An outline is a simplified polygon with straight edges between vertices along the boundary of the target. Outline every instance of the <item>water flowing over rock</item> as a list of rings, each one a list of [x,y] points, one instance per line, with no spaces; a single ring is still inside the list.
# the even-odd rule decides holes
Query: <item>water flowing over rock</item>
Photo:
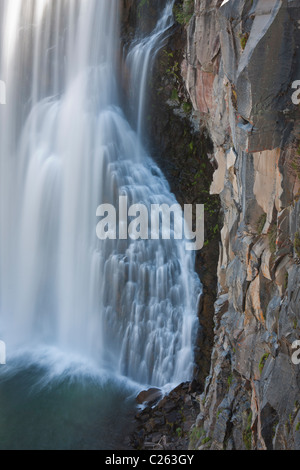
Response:
[[[26,369],[29,387],[24,396],[58,387],[68,413],[69,384],[75,387],[75,406],[85,394],[85,376],[90,380],[89,397],[99,405],[98,391],[103,390],[104,404],[138,402],[143,408],[136,416],[136,429],[127,439],[127,446],[150,449],[245,450],[300,449],[300,368],[292,357],[300,330],[299,284],[300,274],[300,92],[300,9],[298,0],[147,0],[3,0],[0,4],[2,47],[0,65],[0,79],[6,83],[6,105],[0,108],[0,338],[6,341],[8,365],[0,371],[0,383],[6,392],[17,389]],[[117,206],[120,196],[131,204],[143,203],[149,212],[151,204],[206,203],[206,246],[195,256],[185,250],[185,240],[108,239],[101,241],[96,237],[96,209],[101,203]],[[117,207],[118,232],[128,224]],[[0,431],[0,449],[7,437]],[[195,261],[204,286],[195,273]],[[168,395],[164,392],[174,385],[178,386]],[[220,230],[219,201],[222,205]]]
[[[41,344],[51,345],[92,358],[101,366],[142,384],[162,387],[171,383],[176,384],[191,378],[194,364],[193,348],[197,329],[197,309],[201,286],[194,269],[194,255],[186,252],[184,240],[98,240],[96,236],[96,209],[101,204],[117,204],[120,196],[127,196],[129,205],[142,202],[149,210],[152,203],[173,205],[176,201],[164,176],[143,147],[144,121],[145,117],[144,102],[147,91],[147,81],[153,59],[173,22],[173,1],[165,2],[153,31],[140,33],[126,58],[129,81],[134,89],[141,75],[141,85],[132,103],[138,111],[132,128],[121,107],[120,64],[120,2],[116,0],[101,0],[77,1],[17,0],[3,2],[1,74],[8,86],[6,107],[1,109],[0,176],[0,294],[1,334],[11,352],[20,346],[30,349]]]

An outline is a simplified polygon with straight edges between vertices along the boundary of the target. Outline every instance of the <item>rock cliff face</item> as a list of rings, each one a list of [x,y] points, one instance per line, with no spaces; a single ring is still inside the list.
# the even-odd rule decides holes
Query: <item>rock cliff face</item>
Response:
[[[159,55],[151,81],[152,91],[149,97],[149,144],[179,201],[206,204],[206,228],[207,244],[199,255],[197,264],[204,287],[204,297],[200,315],[201,328],[196,357],[198,364],[196,375],[197,382],[183,397],[177,390],[176,401],[184,400],[187,414],[175,419],[173,411],[174,399],[141,416],[137,446],[141,449],[151,434],[151,443],[167,441],[165,448],[179,447],[189,436],[185,423],[190,423],[199,403],[200,412],[190,432],[190,449],[300,449],[300,366],[292,362],[293,343],[300,338],[300,105],[295,104],[300,97],[294,82],[300,81],[300,7],[298,0],[230,0],[223,5],[223,0],[177,0],[175,6],[178,22],[169,41]],[[151,30],[157,18],[158,2],[137,2],[133,0],[123,0],[123,34],[125,46],[130,43],[138,24],[145,31]],[[219,205],[216,198],[220,198],[222,209],[222,224],[219,260],[217,268],[219,222],[218,211]],[[216,271],[218,284],[217,301],[212,309],[215,299]],[[161,418],[167,424],[168,432],[161,423]],[[172,427],[168,414],[172,411]],[[194,3],[194,15],[189,15]],[[189,99],[193,109],[189,110]]]
[[[299,130],[300,106],[293,103],[293,82],[300,79],[300,6],[298,0],[230,0],[225,4],[220,0],[195,0],[195,12],[187,27],[187,46],[185,58],[182,64],[182,74],[195,111],[199,114],[199,127],[209,132],[214,148],[213,162],[216,169],[210,194],[218,194],[221,200],[223,219],[218,270],[218,297],[215,307],[215,335],[210,374],[206,381],[205,391],[199,398],[201,410],[191,434],[191,447],[197,449],[300,449],[300,365],[292,364],[293,342],[300,339],[300,137]]]

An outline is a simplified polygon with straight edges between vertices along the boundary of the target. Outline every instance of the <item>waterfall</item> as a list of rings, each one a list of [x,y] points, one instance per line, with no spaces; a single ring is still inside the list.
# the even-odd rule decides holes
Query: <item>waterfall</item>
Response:
[[[96,236],[96,208],[103,203],[117,205],[120,196],[127,196],[129,204],[172,204],[177,203],[163,175],[142,145],[147,82],[155,56],[161,47],[171,25],[173,1],[168,1],[154,31],[147,37],[136,39],[129,52],[126,63],[131,77],[132,100],[137,126],[133,130],[121,108],[119,63],[120,59],[119,0],[4,0],[0,79],[7,83],[7,104],[0,109],[0,338],[6,341],[8,356],[21,348],[32,349],[47,345],[93,359],[99,366],[140,383],[160,386],[190,380],[193,368],[193,347],[198,299],[201,292],[200,283],[194,271],[194,256],[185,250],[184,240],[99,240]]]
[[[149,79],[151,75],[153,65],[157,54],[163,45],[166,39],[171,26],[173,25],[173,8],[175,0],[167,1],[166,5],[156,26],[150,36],[138,37],[133,42],[127,57],[127,66],[131,72],[131,99],[135,117],[137,124],[137,132],[140,139],[143,134],[145,122],[145,110],[147,102],[147,91]]]

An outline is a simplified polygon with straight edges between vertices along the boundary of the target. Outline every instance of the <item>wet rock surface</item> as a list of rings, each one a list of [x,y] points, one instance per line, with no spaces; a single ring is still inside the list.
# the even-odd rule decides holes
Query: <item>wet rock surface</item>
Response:
[[[150,389],[140,392],[136,399],[137,403],[140,405],[151,407],[155,406],[161,399],[162,397],[162,392],[160,389],[154,388],[150,388]]]
[[[199,411],[199,404],[196,398],[196,394],[193,390],[192,384],[186,383],[179,386],[166,396],[154,407],[146,406],[143,410],[138,412],[135,418],[136,423],[135,432],[129,437],[130,447],[137,450],[180,450],[189,449],[190,431]]]

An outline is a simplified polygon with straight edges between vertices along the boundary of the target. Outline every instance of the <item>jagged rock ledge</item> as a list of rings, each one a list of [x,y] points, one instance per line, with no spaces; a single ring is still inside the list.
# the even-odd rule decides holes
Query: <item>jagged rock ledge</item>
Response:
[[[147,406],[137,413],[135,418],[136,424],[134,431],[128,439],[128,444],[130,448],[138,450],[183,450],[188,449],[190,441],[190,430],[199,412],[199,405],[193,383],[185,383],[180,385],[163,398],[154,406]],[[152,401],[153,393],[148,395],[143,392],[143,399]]]

